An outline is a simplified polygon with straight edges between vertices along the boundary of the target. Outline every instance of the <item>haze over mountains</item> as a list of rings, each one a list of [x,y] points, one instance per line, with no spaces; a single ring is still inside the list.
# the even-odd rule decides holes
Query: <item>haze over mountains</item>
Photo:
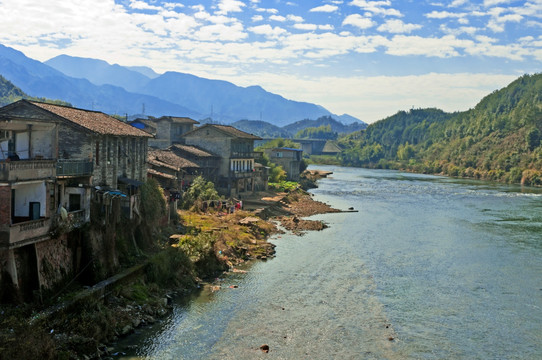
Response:
[[[197,120],[210,118],[214,121],[227,124],[244,119],[265,121],[280,127],[305,119],[316,119],[323,116],[330,116],[343,123],[348,124],[355,122],[366,126],[362,121],[345,114],[338,117],[319,105],[289,100],[279,95],[273,94],[258,86],[240,87],[226,81],[205,79],[193,75],[175,72],[169,72],[159,75],[149,68],[113,65],[101,60],[73,57],[61,55],[42,63],[26,57],[23,53],[0,44],[0,74],[31,96],[64,100],[76,107],[97,110],[107,113],[120,115],[187,116]]]

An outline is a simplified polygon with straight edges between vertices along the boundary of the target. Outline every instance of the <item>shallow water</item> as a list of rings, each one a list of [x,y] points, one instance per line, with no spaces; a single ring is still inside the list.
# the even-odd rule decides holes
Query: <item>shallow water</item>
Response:
[[[319,188],[314,190],[315,198],[341,209],[353,207],[360,212],[326,214],[313,217],[327,222],[330,228],[302,236],[280,235],[271,240],[277,245],[277,258],[252,264],[246,274],[233,274],[223,279],[223,290],[213,293],[205,290],[191,301],[178,304],[173,313],[164,323],[133,338],[140,346],[133,357],[152,359],[482,359],[542,359],[542,194],[540,190],[398,172],[334,167],[318,167],[335,172],[331,177],[320,181]],[[261,344],[269,344],[270,352],[266,355],[259,350]]]

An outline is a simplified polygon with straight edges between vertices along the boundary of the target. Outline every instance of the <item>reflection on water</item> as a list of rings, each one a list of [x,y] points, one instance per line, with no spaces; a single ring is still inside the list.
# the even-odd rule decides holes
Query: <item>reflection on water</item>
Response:
[[[136,356],[151,359],[510,359],[542,359],[542,250],[540,232],[542,225],[542,196],[539,189],[513,187],[496,184],[387,171],[326,167],[335,173],[314,190],[316,198],[340,208],[354,207],[360,212],[318,215],[331,226],[324,231],[309,233],[302,237],[287,235],[275,238],[277,257],[271,261],[252,264],[247,274],[233,274],[223,280],[223,290],[215,293],[203,291],[199,297],[178,306],[170,318],[155,330],[143,333],[144,338],[134,340],[140,345]],[[259,350],[262,343],[271,346],[267,355]]]

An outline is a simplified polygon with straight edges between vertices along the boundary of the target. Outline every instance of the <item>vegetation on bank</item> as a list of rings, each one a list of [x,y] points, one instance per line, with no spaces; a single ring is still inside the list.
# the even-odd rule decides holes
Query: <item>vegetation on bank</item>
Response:
[[[474,108],[464,112],[448,113],[438,109],[413,109],[409,111],[401,111],[394,115],[370,125],[366,130],[350,134],[340,139],[339,145],[344,149],[340,156],[342,165],[382,168],[401,169],[423,173],[432,173],[529,185],[542,185],[542,148],[541,144],[542,122],[542,74],[522,76],[503,89],[494,92],[482,99]]]
[[[180,293],[193,291],[203,279],[213,277],[217,274],[250,259],[271,257],[274,253],[274,246],[265,240],[275,229],[274,225],[241,210],[231,215],[213,208],[203,214],[197,206],[209,196],[215,197],[216,191],[210,182],[196,181],[187,197],[187,204],[191,201],[193,211],[179,210],[180,225],[176,228],[162,225],[166,207],[163,193],[155,181],[149,180],[141,189],[141,211],[143,218],[138,230],[131,229],[121,226],[110,239],[115,244],[109,255],[118,254],[120,262],[126,266],[145,262],[144,272],[131,281],[121,283],[108,291],[105,300],[91,296],[73,303],[74,294],[64,294],[62,299],[68,299],[67,304],[49,313],[38,304],[20,304],[16,306],[2,306],[0,322],[0,359],[62,359],[97,358],[111,355],[105,345],[129,333],[142,324],[151,324],[167,313],[166,295],[173,292]],[[129,233],[134,230],[137,239],[130,241]],[[97,270],[108,266],[96,266]]]

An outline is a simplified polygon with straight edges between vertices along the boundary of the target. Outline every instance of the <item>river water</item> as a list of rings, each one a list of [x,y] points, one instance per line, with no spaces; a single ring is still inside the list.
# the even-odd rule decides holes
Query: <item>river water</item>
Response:
[[[127,359],[542,359],[542,190],[521,188],[497,184],[391,171],[319,166],[318,168],[333,171],[332,176],[319,182],[319,188],[314,190],[315,198],[340,209],[354,208],[360,212],[323,214],[312,218],[324,220],[330,228],[300,236],[284,234],[270,239],[276,244],[277,258],[250,265],[246,274],[233,274],[223,279],[222,290],[214,293],[205,290],[191,300],[179,303],[166,321],[136,337],[139,348]],[[268,343],[271,352],[263,353],[258,347]]]

